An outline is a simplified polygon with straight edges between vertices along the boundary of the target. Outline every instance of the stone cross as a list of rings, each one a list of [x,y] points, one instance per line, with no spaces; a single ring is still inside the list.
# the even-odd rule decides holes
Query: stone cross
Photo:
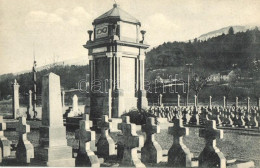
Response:
[[[209,96],[209,108],[212,109],[212,96]]]
[[[28,93],[29,95],[29,101],[27,109],[27,119],[31,119],[31,118],[33,115],[33,111],[32,98],[32,92],[30,89]]]
[[[79,111],[78,104],[78,99],[77,95],[74,95],[72,99],[73,99],[73,104],[72,109],[75,117],[76,116],[77,116]]]
[[[61,100],[60,83],[60,77],[54,73],[50,73],[42,77],[42,125],[40,128],[40,144],[35,153],[37,159],[41,160],[49,166],[54,167],[75,167],[75,160],[72,156],[72,148],[67,145],[66,133],[66,129],[63,124],[63,116]],[[63,161],[66,160],[66,162]]]
[[[192,113],[191,116],[190,121],[189,119],[189,124],[192,125],[199,125],[200,123],[199,122],[199,118],[198,111],[197,107],[194,107],[191,113]]]
[[[181,119],[174,119],[173,122],[174,122],[174,126],[168,128],[168,133],[172,135],[173,135],[173,143],[171,148],[169,149],[168,154],[168,166],[173,167],[190,167],[192,166],[192,162],[191,160],[193,156],[193,155],[183,142],[183,136],[185,136],[189,135],[189,129],[184,127],[183,128],[183,123]]]
[[[155,118],[151,117],[150,117],[146,119],[146,124],[142,125],[142,132],[145,132],[146,134],[146,140],[144,144],[144,146],[141,150],[141,161],[145,163],[159,163],[161,160],[162,162],[162,149],[158,142],[155,139],[154,134],[159,133],[160,133],[160,127],[155,124]]]
[[[94,140],[95,140],[95,132],[90,130],[91,123],[92,122],[88,120],[89,116],[86,114],[83,115],[83,120],[81,120],[79,124],[79,128],[76,132],[76,136],[75,136],[79,141],[79,149],[78,154],[76,158],[76,166],[83,166],[90,167],[88,166],[95,167],[99,167],[100,165],[98,158],[90,148],[90,142]]]
[[[216,167],[225,168],[226,166],[226,160],[222,152],[217,148],[216,143],[216,138],[218,138],[222,139],[223,137],[223,130],[218,130],[216,127],[216,121],[212,120],[208,120],[210,121],[206,121],[206,124],[205,129],[200,129],[199,132],[199,136],[204,138],[206,142],[205,148],[203,150],[200,154],[198,160],[199,158],[199,167]]]
[[[30,141],[27,138],[27,133],[31,132],[30,131],[30,125],[27,125],[26,123],[26,119],[25,117],[21,117],[20,116],[18,125],[17,130],[19,134],[19,140],[17,146],[16,154],[16,158],[18,161],[19,162],[27,164],[31,162],[31,158],[34,158],[34,148]]]
[[[3,118],[3,116],[0,116],[0,144],[3,144],[1,145],[2,151],[0,154],[2,159],[3,158],[10,156],[11,150],[10,145],[10,141],[4,136],[4,132],[6,129],[6,123],[4,123]]]
[[[180,95],[178,93],[177,98],[177,106],[180,107]]]
[[[129,116],[122,116],[122,123],[119,123],[117,128],[121,130],[123,134],[123,138],[124,152],[122,161],[120,165],[120,167],[131,167],[133,166],[142,168],[146,166],[141,162],[137,156],[137,150],[138,148],[143,146],[144,142],[144,140],[142,136],[138,136],[136,132],[136,125],[130,123],[130,119]]]
[[[98,155],[104,157],[102,158],[107,158],[113,155],[116,155],[115,143],[113,139],[109,136],[109,132],[108,130],[112,128],[112,123],[108,121],[108,117],[107,115],[103,115],[101,121],[99,121],[97,125],[101,130],[101,135],[96,145],[97,147],[97,153]]]
[[[223,108],[226,108],[226,98],[227,97],[223,96]]]
[[[16,78],[12,86],[13,88],[13,118],[16,119],[17,117],[18,114],[19,116],[19,89],[20,85],[18,84]]]

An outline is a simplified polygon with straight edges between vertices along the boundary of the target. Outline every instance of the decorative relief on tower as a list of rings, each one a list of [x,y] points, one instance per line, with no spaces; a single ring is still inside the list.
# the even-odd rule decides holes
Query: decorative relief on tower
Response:
[[[106,23],[101,24],[97,25],[95,30],[96,38],[96,39],[106,37],[108,36],[108,24]]]

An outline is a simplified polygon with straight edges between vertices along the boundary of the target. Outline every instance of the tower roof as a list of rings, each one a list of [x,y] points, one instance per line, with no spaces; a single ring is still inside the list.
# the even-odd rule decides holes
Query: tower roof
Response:
[[[122,21],[136,24],[141,25],[140,21],[123,10],[118,6],[120,5],[114,4],[112,9],[103,14],[94,20],[93,24],[97,24],[102,23],[108,21]]]

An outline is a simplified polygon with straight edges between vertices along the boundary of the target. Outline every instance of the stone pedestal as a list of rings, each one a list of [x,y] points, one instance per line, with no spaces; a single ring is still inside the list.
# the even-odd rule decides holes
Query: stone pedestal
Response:
[[[17,146],[16,154],[16,158],[18,161],[19,162],[27,164],[30,163],[32,158],[34,158],[34,148],[30,141],[28,141],[27,137],[27,133],[30,132],[30,125],[27,125],[26,123],[26,119],[25,117],[21,117],[20,119],[19,117],[19,122],[17,130],[19,133],[19,140]]]
[[[6,129],[6,123],[4,123],[3,118],[3,116],[0,116],[0,147],[2,150],[1,154],[2,158],[4,158],[10,156],[10,151],[11,153],[10,146],[10,141],[4,136],[4,132]]]
[[[149,117],[148,119],[147,117],[146,124],[144,125],[142,125],[142,132],[145,132],[146,134],[146,140],[144,144],[144,146],[141,150],[141,161],[145,163],[160,163],[158,162],[162,161],[162,149],[158,142],[155,139],[154,134],[156,133],[160,133],[160,127],[155,124],[155,119],[151,117]]]
[[[75,167],[75,159],[72,158],[72,148],[68,146],[67,147],[66,130],[63,124],[63,120],[61,99],[60,84],[60,77],[53,73],[51,73],[44,76],[42,82],[42,125],[40,128],[40,146],[36,150],[36,159],[43,161],[47,166],[58,167],[56,166],[69,167]]]

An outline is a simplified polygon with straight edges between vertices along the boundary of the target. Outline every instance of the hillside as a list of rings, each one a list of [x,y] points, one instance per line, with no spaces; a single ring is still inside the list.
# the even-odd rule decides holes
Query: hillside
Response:
[[[76,89],[79,87],[77,85],[79,81],[86,80],[86,74],[88,74],[88,65],[81,66],[71,65],[56,65],[38,71],[37,74],[37,92],[41,94],[41,82],[42,76],[52,72],[60,76],[61,84],[62,87],[66,90],[77,88]],[[32,78],[32,72],[26,72],[28,73],[18,74],[20,75],[9,74],[1,75],[0,78],[0,100],[5,99],[9,99],[9,97],[12,93],[12,89],[11,86],[14,81],[14,79],[17,79],[17,81],[20,85],[20,91],[21,95],[26,95],[30,89],[32,89],[33,85]]]
[[[203,34],[197,38],[197,40],[201,40],[203,41],[208,39],[211,38],[219,36],[223,34],[228,34],[228,29],[229,31],[230,27],[232,27],[234,31],[234,33],[242,32],[246,32],[248,30],[252,30],[256,27],[254,26],[227,26],[229,27],[225,27],[218,30],[213,31]]]
[[[253,30],[248,30],[245,32],[239,32],[234,35],[234,31],[227,34],[223,34],[219,36],[211,38],[205,41],[194,39],[194,41],[184,42],[172,42],[165,43],[153,49],[147,53],[146,62],[146,66],[148,70],[148,77],[157,69],[167,69],[169,73],[181,74],[183,71],[183,69],[187,69],[186,64],[193,64],[193,71],[206,71],[212,73],[218,73],[222,71],[232,70],[234,68],[239,68],[245,76],[252,76],[256,67],[256,63],[260,60],[260,32],[257,27]],[[170,69],[175,69],[173,70],[168,70]]]

